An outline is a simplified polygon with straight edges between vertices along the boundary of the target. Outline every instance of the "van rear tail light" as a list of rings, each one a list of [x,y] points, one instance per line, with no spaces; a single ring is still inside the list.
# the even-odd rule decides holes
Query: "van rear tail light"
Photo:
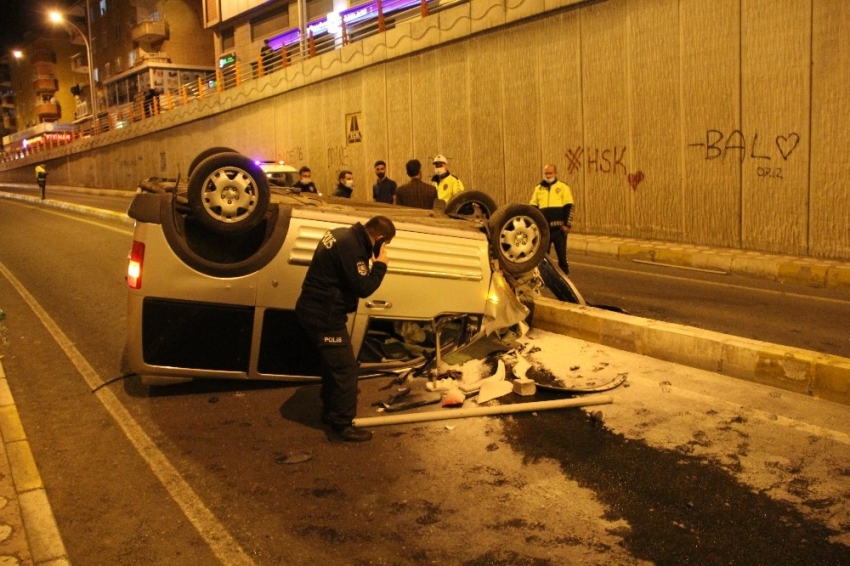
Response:
[[[132,289],[141,289],[142,273],[145,247],[143,242],[133,241],[129,259],[127,275],[127,284]]]

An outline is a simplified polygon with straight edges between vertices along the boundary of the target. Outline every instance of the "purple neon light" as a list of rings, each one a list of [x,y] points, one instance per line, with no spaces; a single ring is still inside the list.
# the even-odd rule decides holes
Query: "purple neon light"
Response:
[[[377,19],[378,13],[378,5],[377,0],[350,8],[339,13],[346,25],[362,22],[369,19]],[[300,37],[300,30],[296,28],[270,39],[269,44],[272,49],[278,50],[284,45],[288,46],[299,41]],[[384,15],[397,11],[409,8],[420,4],[422,0],[388,0],[381,3]],[[325,31],[327,23],[327,16],[313,21],[307,24],[308,30],[315,30],[314,35]]]

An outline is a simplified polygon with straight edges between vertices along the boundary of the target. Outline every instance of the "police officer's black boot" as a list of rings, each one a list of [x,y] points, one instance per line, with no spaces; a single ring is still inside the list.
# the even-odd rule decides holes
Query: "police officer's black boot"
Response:
[[[334,439],[349,442],[363,442],[371,440],[372,436],[372,432],[354,427],[350,425],[333,425],[331,428],[331,433]]]

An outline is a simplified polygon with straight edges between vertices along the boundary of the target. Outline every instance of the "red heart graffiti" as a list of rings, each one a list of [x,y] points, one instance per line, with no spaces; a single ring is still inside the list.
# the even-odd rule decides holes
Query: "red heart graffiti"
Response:
[[[627,177],[630,185],[633,190],[637,190],[638,185],[643,181],[645,177],[643,171],[639,171],[633,174],[631,172]]]

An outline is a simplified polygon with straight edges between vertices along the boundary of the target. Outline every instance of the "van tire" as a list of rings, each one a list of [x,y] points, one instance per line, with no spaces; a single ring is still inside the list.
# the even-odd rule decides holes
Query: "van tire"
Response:
[[[270,190],[267,179],[261,168],[248,158],[235,152],[214,154],[198,164],[189,179],[187,191],[187,195],[193,218],[204,227],[218,234],[237,235],[249,231],[261,222],[269,208]]]
[[[209,157],[219,153],[240,153],[235,150],[227,147],[219,146],[215,146],[207,149],[198,154],[192,161],[189,166],[187,172],[187,178],[190,176],[200,163]]]
[[[487,220],[493,215],[497,208],[496,201],[486,193],[472,190],[470,191],[462,191],[449,200],[445,210],[446,214],[452,216],[460,216],[468,218]]]
[[[549,226],[542,212],[536,207],[526,204],[512,203],[496,210],[489,220],[489,226],[492,252],[503,271],[513,276],[518,276],[533,270],[541,262],[548,252],[549,246]]]

